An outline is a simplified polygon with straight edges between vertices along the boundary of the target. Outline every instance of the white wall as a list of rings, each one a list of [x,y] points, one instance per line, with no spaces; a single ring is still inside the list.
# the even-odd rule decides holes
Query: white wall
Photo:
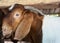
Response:
[[[60,17],[49,16],[45,16],[44,18],[43,27],[42,26],[43,30],[42,28],[43,32],[43,43],[60,43]]]

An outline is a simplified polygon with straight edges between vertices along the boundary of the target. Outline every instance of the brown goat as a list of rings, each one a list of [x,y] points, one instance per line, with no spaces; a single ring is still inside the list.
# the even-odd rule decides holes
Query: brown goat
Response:
[[[44,16],[40,14],[37,14],[29,10],[25,9],[23,5],[18,4],[17,3],[9,13],[7,13],[8,15],[4,18],[2,26],[3,36],[7,38],[11,36],[11,35],[15,36],[12,38],[15,40],[25,41],[33,43],[42,43],[42,21]],[[14,33],[14,34],[13,35],[13,33]]]

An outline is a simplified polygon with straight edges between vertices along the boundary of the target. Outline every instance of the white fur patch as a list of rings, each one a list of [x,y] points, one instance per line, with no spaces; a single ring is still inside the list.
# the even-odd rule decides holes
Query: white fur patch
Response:
[[[19,43],[29,43],[31,42],[21,41],[16,42]],[[14,43],[11,41],[4,41],[4,43]]]
[[[12,43],[14,42],[8,41],[4,41],[4,43]]]
[[[43,34],[43,38],[42,42],[45,43],[60,43],[60,17],[48,16],[44,16],[43,24],[42,28]]]

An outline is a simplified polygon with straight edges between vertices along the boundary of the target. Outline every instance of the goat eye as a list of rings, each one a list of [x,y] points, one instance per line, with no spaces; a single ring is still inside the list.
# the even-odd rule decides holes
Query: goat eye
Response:
[[[19,14],[16,14],[16,16],[19,16]]]
[[[15,13],[13,17],[16,19],[20,18],[21,15],[19,13]]]

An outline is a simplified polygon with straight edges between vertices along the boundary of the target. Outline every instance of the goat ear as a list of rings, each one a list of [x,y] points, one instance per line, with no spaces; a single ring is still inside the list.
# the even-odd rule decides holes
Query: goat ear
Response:
[[[18,26],[16,30],[15,36],[14,39],[17,40],[22,40],[30,31],[31,25],[33,21],[33,15],[29,14],[25,14],[27,15],[24,15],[24,19],[22,21]]]

